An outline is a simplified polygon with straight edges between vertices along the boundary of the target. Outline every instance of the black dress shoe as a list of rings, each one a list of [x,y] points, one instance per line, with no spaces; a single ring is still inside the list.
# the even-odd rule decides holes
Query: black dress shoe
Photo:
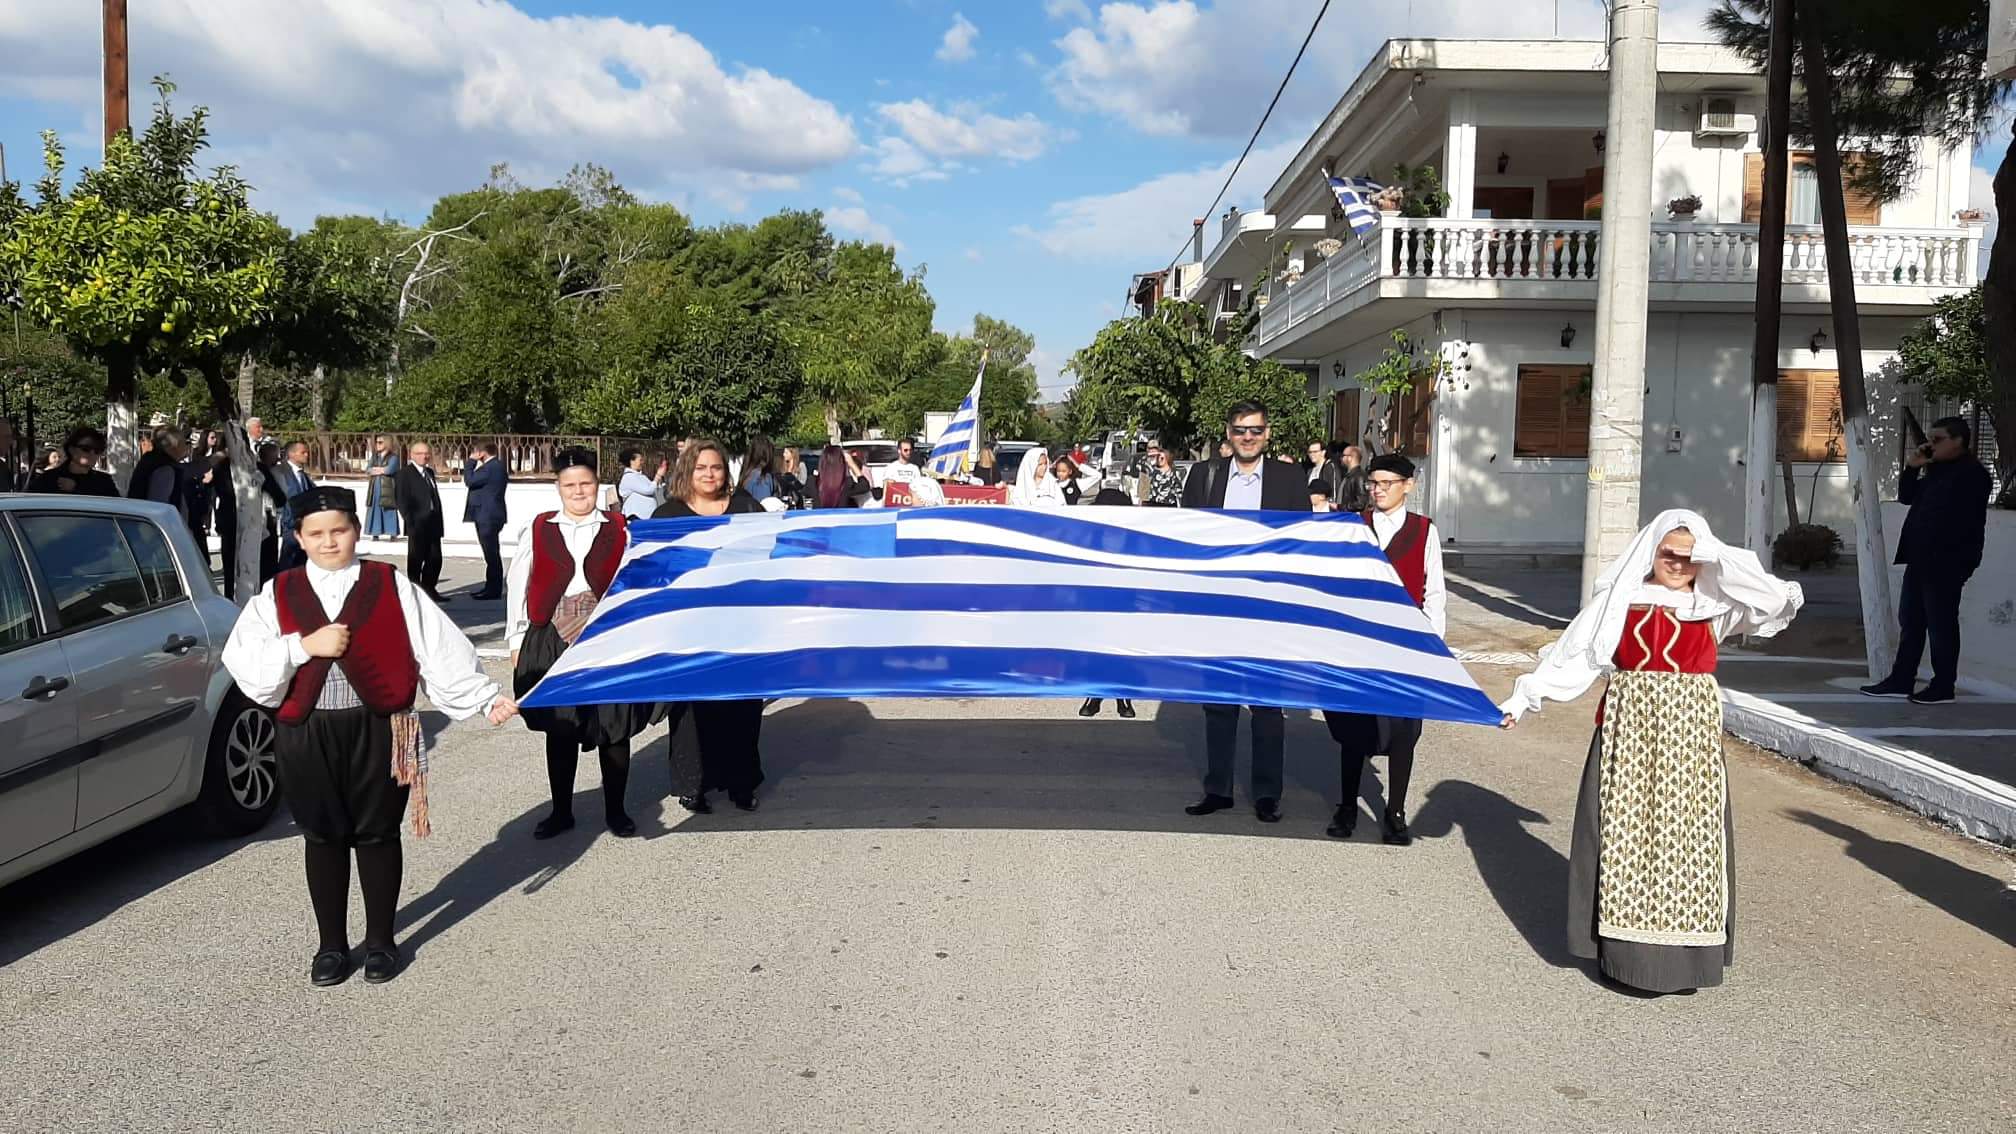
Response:
[[[1915,682],[1900,682],[1888,678],[1873,684],[1859,686],[1859,691],[1866,696],[1882,698],[1893,697],[1903,698],[1912,696],[1915,686]]]
[[[678,802],[682,808],[690,812],[700,814],[711,814],[713,810],[705,792],[678,797]]]
[[[502,592],[488,591],[479,591],[470,594],[469,597],[473,600],[497,600],[504,597]]]
[[[1281,815],[1277,799],[1261,799],[1256,801],[1254,807],[1256,818],[1265,823],[1275,823],[1280,821]]]
[[[354,971],[349,950],[320,951],[314,958],[311,967],[311,983],[318,987],[331,987],[344,983]]]
[[[443,604],[449,602],[453,596],[444,595],[436,591],[428,591],[429,597],[433,599],[437,604]]]
[[[1134,719],[1138,716],[1131,700],[1121,699],[1116,702],[1117,714],[1124,719]]]
[[[758,806],[752,793],[738,793],[730,792],[730,798],[735,807],[746,812],[754,812]]]
[[[400,970],[402,960],[396,945],[380,948],[366,948],[363,968],[365,982],[375,984],[382,984],[394,978]]]
[[[1389,808],[1383,815],[1383,841],[1389,845],[1404,846],[1411,845],[1412,839],[1403,809]]]
[[[614,837],[625,838],[635,836],[637,828],[634,820],[625,813],[618,813],[607,816],[607,828]]]
[[[1233,807],[1236,803],[1232,797],[1212,794],[1206,794],[1200,801],[1185,808],[1186,813],[1193,816],[1203,816]]]
[[[1101,699],[1087,698],[1078,710],[1078,714],[1082,717],[1094,717],[1099,713],[1102,704]]]
[[[550,814],[536,825],[533,831],[533,837],[537,840],[550,839],[575,827],[575,820],[572,814]]]
[[[1955,690],[1950,687],[1929,685],[1925,688],[1910,695],[1908,699],[1911,703],[1919,705],[1931,705],[1953,703],[1956,699]]]
[[[1330,824],[1326,829],[1326,834],[1333,838],[1348,839],[1353,837],[1358,816],[1358,809],[1355,802],[1339,805]]]

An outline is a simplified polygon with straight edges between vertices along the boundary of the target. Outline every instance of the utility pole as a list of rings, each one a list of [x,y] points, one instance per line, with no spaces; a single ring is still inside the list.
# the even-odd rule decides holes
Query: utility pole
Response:
[[[104,141],[108,144],[121,132],[129,129],[128,34],[127,0],[103,0],[103,84]]]
[[[1833,110],[1833,90],[1824,50],[1826,0],[1803,0],[1798,21],[1805,89],[1811,116],[1832,319],[1834,326],[1844,432],[1851,492],[1856,518],[1856,559],[1862,606],[1866,658],[1872,682],[1887,677],[1895,653],[1896,619],[1892,603],[1877,480],[1873,466],[1867,392],[1862,364],[1858,309],[1850,259],[1841,162]]]
[[[1794,0],[1772,0],[1767,77],[1767,98],[1754,337],[1749,449],[1745,467],[1745,546],[1767,565],[1771,562],[1772,479],[1776,469],[1778,353],[1781,325],[1782,276],[1789,169],[1787,145],[1790,126]],[[1797,517],[1788,513],[1788,523]]]
[[[1598,292],[1581,593],[1586,602],[1601,571],[1623,552],[1639,526],[1643,436],[1644,366],[1646,353],[1655,96],[1657,87],[1658,0],[1615,0],[1610,23],[1607,158],[1603,180],[1603,211],[1599,237]]]

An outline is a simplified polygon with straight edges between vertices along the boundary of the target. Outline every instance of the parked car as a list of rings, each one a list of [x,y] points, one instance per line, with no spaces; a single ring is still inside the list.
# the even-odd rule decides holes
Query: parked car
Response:
[[[856,440],[842,442],[842,449],[853,455],[879,496],[888,468],[896,462],[898,453],[897,442],[890,440]]]
[[[204,829],[219,835],[246,835],[264,826],[278,805],[272,714],[239,694],[220,658],[239,609],[217,593],[190,531],[169,506],[148,501],[44,495],[0,496],[0,886],[168,812],[189,806]]]

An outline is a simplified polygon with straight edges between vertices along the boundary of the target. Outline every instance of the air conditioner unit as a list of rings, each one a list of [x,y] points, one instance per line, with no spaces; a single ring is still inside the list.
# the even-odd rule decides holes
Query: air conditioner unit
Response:
[[[1696,136],[1729,137],[1749,135],[1757,128],[1754,115],[1738,113],[1736,100],[1728,97],[1709,97],[1703,103],[1695,132]]]

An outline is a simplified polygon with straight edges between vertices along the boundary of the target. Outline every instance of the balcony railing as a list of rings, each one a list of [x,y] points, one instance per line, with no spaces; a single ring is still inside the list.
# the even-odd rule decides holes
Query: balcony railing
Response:
[[[1388,216],[1373,234],[1347,241],[1338,253],[1319,263],[1285,291],[1277,285],[1257,331],[1262,344],[1338,303],[1361,305],[1377,293],[1355,294],[1369,285],[1384,281],[1499,282],[1512,286],[1536,285],[1543,295],[1564,285],[1589,284],[1598,274],[1600,221],[1577,221],[1407,219]],[[1926,296],[1968,288],[1975,284],[1981,228],[1919,229],[1859,227],[1849,234],[1850,266],[1858,288],[1927,288]],[[1737,224],[1656,223],[1652,225],[1649,273],[1654,284],[1755,284],[1759,260],[1758,226]],[[1788,288],[1824,285],[1828,276],[1820,227],[1789,226],[1785,237],[1783,282]]]

